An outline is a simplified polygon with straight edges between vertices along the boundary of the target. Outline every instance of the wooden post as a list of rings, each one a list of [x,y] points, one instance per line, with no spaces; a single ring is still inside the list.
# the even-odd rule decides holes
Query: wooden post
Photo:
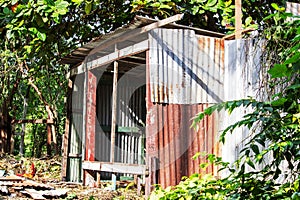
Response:
[[[62,181],[66,181],[67,179],[67,165],[68,161],[69,145],[69,137],[70,129],[71,111],[71,104],[72,98],[73,82],[70,78],[68,82],[67,99],[66,105],[67,115],[65,125],[65,132],[63,136],[62,149],[63,149],[62,156],[62,162],[61,179]]]
[[[95,161],[95,146],[96,124],[96,98],[97,82],[97,78],[95,74],[91,71],[89,70],[85,73],[87,73],[86,92],[86,96],[85,123],[85,148],[84,153],[85,151],[85,158],[83,158],[87,161]],[[94,187],[96,183],[94,179],[94,172],[89,170],[84,170],[83,181],[85,186],[90,186]]]
[[[115,150],[115,138],[116,132],[115,130],[116,126],[117,104],[117,90],[118,72],[118,63],[116,60],[114,63],[114,71],[113,84],[112,101],[112,116],[111,133],[111,153],[110,162],[112,162],[112,164],[115,160],[114,156]]]
[[[241,36],[242,28],[242,11],[241,0],[235,0],[235,38],[237,39],[241,39],[242,35]]]
[[[87,89],[86,104],[86,125],[85,146],[85,160],[90,161],[95,161],[95,146],[96,116],[96,98],[97,82],[97,78],[95,74],[91,71],[88,71]]]

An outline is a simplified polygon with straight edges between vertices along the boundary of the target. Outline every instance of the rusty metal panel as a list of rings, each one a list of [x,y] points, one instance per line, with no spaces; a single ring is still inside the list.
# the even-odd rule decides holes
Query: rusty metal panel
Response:
[[[205,171],[200,171],[199,164],[207,161],[205,157],[200,157],[194,160],[191,158],[198,152],[207,152],[205,153],[220,155],[219,148],[219,143],[217,139],[218,127],[217,114],[207,117],[194,129],[190,127],[192,122],[191,120],[197,113],[202,111],[210,105],[206,104],[182,105],[178,104],[155,104],[151,108],[153,114],[155,109],[155,115],[149,116],[155,120],[154,129],[152,129],[153,133],[146,133],[156,137],[157,145],[157,152],[152,152],[152,156],[156,155],[158,162],[158,183],[165,187],[178,184],[181,180],[183,176],[188,176],[194,173],[212,173],[217,176],[217,170],[212,166],[207,167]],[[152,139],[147,136],[147,147],[150,148],[148,141]],[[149,126],[147,130],[151,130]]]
[[[212,103],[221,102],[223,98],[223,69],[224,42],[220,39],[202,36],[197,36],[193,30],[181,29],[163,29],[161,28],[150,31],[149,36],[150,51],[149,55],[150,69],[151,98],[152,102],[163,103],[181,104]]]

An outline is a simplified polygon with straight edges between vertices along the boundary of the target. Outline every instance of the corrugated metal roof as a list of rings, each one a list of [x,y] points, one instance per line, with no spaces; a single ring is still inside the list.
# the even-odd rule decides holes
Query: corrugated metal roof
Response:
[[[109,39],[111,40],[116,39],[122,35],[124,34],[124,35],[130,32],[130,30],[131,30],[145,26],[158,21],[158,20],[148,18],[139,16],[136,16],[132,22],[131,23],[119,28],[114,31],[96,38],[94,39],[90,42],[78,48],[65,57],[61,59],[61,62],[65,64],[69,64],[72,66],[70,67],[75,66],[81,63],[90,52],[95,48],[99,46],[107,40]],[[215,37],[220,38],[224,36],[224,34],[210,31],[202,29],[186,26],[181,25],[173,23],[171,23],[164,26],[163,25],[164,28],[181,29],[185,29],[194,30],[196,34]],[[106,49],[107,52],[110,49]],[[102,52],[97,52],[100,53]]]

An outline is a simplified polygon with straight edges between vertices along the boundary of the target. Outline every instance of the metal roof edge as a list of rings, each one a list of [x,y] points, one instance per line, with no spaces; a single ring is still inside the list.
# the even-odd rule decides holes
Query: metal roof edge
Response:
[[[113,31],[93,39],[89,42],[74,50],[69,54],[61,59],[60,62],[63,64],[70,64],[72,69],[74,66],[78,66],[81,62],[83,62],[86,56],[95,49],[105,43],[105,41],[110,40],[115,40],[122,35],[127,33],[128,32],[133,30],[139,28],[149,25],[153,23],[162,21],[163,20],[159,20],[145,17],[136,15],[134,18],[131,22],[120,27]],[[215,32],[193,27],[177,24],[173,22],[174,23],[168,23],[165,25],[161,26],[162,28],[179,29],[185,29],[194,30],[197,35],[203,35],[213,37],[221,38],[225,36],[225,34]]]

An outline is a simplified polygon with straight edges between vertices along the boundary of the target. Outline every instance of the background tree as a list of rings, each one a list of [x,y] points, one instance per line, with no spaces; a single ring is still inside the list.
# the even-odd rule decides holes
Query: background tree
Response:
[[[3,0],[0,4],[0,38],[2,42],[0,45],[1,60],[0,64],[1,76],[1,83],[0,81],[1,93],[0,102],[1,108],[0,112],[1,148],[1,152],[10,152],[11,144],[10,145],[13,129],[11,123],[12,119],[19,119],[23,118],[44,119],[50,118],[54,120],[54,125],[51,130],[54,137],[58,142],[54,145],[59,145],[60,139],[64,129],[64,120],[65,116],[64,103],[66,84],[67,79],[66,76],[68,68],[59,63],[60,58],[68,53],[77,46],[88,41],[97,36],[115,29],[128,21],[133,14],[130,11],[129,2],[117,0],[115,1],[67,1],[59,0],[55,1],[49,0],[12,0],[14,1]],[[32,143],[38,138],[41,147],[45,144],[46,140],[45,125],[32,125]],[[28,103],[26,115],[24,117],[24,97],[28,97]],[[34,155],[40,155],[41,148],[33,144],[37,151]],[[16,127],[16,131],[20,132],[20,128]],[[28,139],[31,137],[24,137]]]

